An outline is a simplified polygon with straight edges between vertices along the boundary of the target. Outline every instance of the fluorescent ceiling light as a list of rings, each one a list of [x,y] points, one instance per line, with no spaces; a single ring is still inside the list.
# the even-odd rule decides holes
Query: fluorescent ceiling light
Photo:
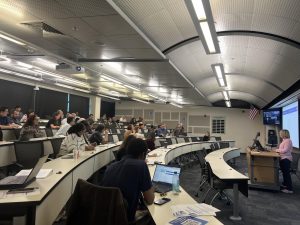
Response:
[[[23,74],[16,72],[0,68],[0,72],[2,72],[14,75],[20,77],[33,80],[37,81],[41,81],[44,79],[28,75]]]
[[[23,45],[27,45],[24,43],[19,41],[7,36],[3,34],[0,34],[0,38],[2,38],[17,44],[25,46]]]
[[[215,29],[214,21],[210,5],[209,0],[185,0],[186,5],[199,36],[205,50],[206,54],[209,54],[220,53],[220,49],[217,36],[217,33]]]
[[[147,104],[149,104],[151,103],[140,99],[134,98],[131,99],[133,100]]]
[[[124,84],[124,86],[128,88],[136,91],[140,91],[140,89],[133,87],[129,85]]]
[[[219,86],[224,87],[226,86],[226,78],[224,74],[224,69],[223,64],[219,63],[220,64],[215,64],[211,65],[212,69],[216,76],[219,84]]]
[[[225,100],[228,101],[229,100],[229,96],[227,91],[224,91],[222,92]]]
[[[171,102],[170,104],[179,108],[183,108],[184,107],[175,103],[173,103]]]
[[[209,22],[200,22],[200,26],[202,30],[204,38],[206,42],[210,53],[216,53],[216,50],[214,42],[212,36],[208,23]]]
[[[55,83],[55,85],[66,88],[78,91],[88,93],[90,93],[90,91],[88,90],[78,88],[71,86],[58,83]]]
[[[114,79],[104,75],[100,75],[102,78],[116,83],[118,84],[122,84],[123,83]]]
[[[34,67],[33,66],[22,62],[20,62],[18,60],[17,65],[18,65],[22,67],[30,69]]]
[[[39,73],[53,77],[61,79],[64,77],[60,75],[59,75],[46,71],[35,69],[33,69],[33,71]]]
[[[204,20],[206,19],[206,15],[203,5],[202,0],[192,0],[192,3],[197,16],[198,20]]]
[[[112,99],[115,100],[121,100],[118,98],[114,97],[101,94],[98,94],[98,96],[99,96]]]
[[[228,108],[231,107],[231,102],[229,101],[225,101],[226,105]]]
[[[226,86],[225,85],[224,79],[219,79],[220,86],[222,87]]]
[[[36,62],[40,64],[48,67],[55,68],[58,64],[51,61],[40,58],[36,58]]]

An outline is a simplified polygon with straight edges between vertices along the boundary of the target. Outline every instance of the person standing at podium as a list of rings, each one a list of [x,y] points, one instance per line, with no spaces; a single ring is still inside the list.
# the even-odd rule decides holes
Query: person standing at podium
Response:
[[[292,182],[290,173],[290,169],[292,160],[292,151],[293,147],[292,142],[290,139],[290,136],[289,131],[284,129],[285,130],[281,130],[279,134],[282,139],[282,141],[279,146],[279,148],[275,150],[276,152],[280,154],[280,168],[282,172],[283,176],[283,182],[281,188],[282,188],[281,192],[291,194],[293,193]]]

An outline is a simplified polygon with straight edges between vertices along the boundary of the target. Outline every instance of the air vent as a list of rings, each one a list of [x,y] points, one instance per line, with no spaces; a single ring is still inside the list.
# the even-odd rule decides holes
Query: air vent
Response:
[[[39,32],[42,32],[43,37],[59,35],[64,35],[64,34],[51,26],[43,22],[37,21],[39,22],[33,22],[21,23],[21,24],[29,27]]]

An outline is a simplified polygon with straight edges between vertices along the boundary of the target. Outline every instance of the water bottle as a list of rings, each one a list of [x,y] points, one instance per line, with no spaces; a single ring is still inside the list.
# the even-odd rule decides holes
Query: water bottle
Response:
[[[172,179],[172,190],[174,194],[178,194],[180,192],[179,187],[179,174],[176,172],[174,172]]]

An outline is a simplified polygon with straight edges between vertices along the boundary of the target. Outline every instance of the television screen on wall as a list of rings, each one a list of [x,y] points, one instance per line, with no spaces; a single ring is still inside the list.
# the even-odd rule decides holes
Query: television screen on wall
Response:
[[[263,123],[266,125],[281,125],[281,109],[279,108],[275,108],[277,109],[272,109],[264,110],[263,113]]]

